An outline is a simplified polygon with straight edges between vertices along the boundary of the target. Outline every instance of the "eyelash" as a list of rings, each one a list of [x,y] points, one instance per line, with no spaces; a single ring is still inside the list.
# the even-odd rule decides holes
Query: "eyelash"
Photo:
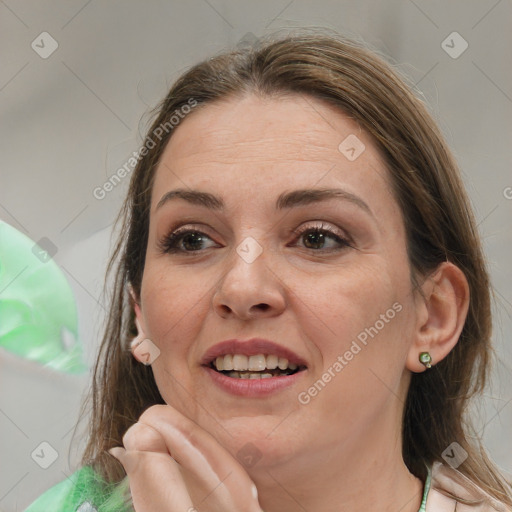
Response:
[[[196,229],[184,228],[186,229],[178,229],[171,233],[165,236],[162,240],[158,242],[158,248],[162,253],[169,254],[181,253],[190,255],[200,253],[204,250],[189,251],[183,250],[178,247],[179,243],[185,235],[192,233],[207,237],[211,239],[208,235],[200,230]],[[329,253],[343,250],[349,247],[353,248],[348,239],[338,235],[334,230],[327,228],[323,223],[318,226],[311,226],[291,231],[298,236],[293,240],[296,241],[302,236],[307,233],[323,234],[333,239],[340,244],[340,247],[328,249],[312,249],[306,248],[308,251]]]

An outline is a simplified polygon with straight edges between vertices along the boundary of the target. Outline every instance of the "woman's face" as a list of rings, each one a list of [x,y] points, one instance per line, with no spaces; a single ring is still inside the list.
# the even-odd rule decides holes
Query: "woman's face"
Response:
[[[152,192],[148,246],[141,290],[139,320],[147,336],[161,352],[151,365],[163,400],[206,429],[234,454],[256,455],[255,469],[281,463],[305,464],[364,446],[398,439],[402,407],[410,375],[405,365],[416,320],[402,215],[388,185],[388,175],[376,146],[357,124],[334,108],[314,98],[298,95],[277,99],[263,99],[250,95],[197,108],[177,126],[158,166]],[[221,353],[235,354],[236,363],[274,366],[279,348],[246,343],[253,338],[263,338],[294,354],[305,368],[290,377],[240,378],[240,372],[228,376],[208,367],[205,358],[219,342],[240,339],[240,347],[221,347]],[[166,253],[165,238],[177,230],[190,232],[175,239],[172,250]],[[216,199],[203,204],[191,200],[193,191],[214,195]],[[162,202],[165,195],[178,189],[187,192],[190,200],[177,196]],[[302,194],[296,191],[317,191],[321,189],[336,190],[338,195]],[[243,353],[273,357],[244,359]]]

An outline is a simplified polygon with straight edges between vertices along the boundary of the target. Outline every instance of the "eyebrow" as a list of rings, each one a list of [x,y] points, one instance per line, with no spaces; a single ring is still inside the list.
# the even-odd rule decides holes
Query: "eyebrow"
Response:
[[[331,199],[340,199],[350,202],[363,210],[370,215],[374,216],[369,206],[361,198],[354,194],[342,189],[324,188],[316,188],[314,189],[301,189],[283,193],[278,196],[276,203],[276,210],[280,210],[303,206]],[[180,199],[184,200],[192,204],[202,206],[209,209],[220,211],[225,210],[225,204],[223,199],[211,193],[181,188],[170,191],[164,194],[156,206],[156,211],[171,200]]]

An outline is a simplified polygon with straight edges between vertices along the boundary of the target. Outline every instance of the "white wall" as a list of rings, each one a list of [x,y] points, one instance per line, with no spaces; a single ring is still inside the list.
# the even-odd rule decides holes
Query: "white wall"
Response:
[[[366,40],[397,61],[399,68],[409,74],[423,92],[460,163],[476,212],[498,297],[495,334],[498,358],[494,390],[484,403],[482,425],[486,444],[497,463],[512,473],[512,348],[509,340],[512,327],[512,277],[508,267],[512,245],[511,219],[512,199],[505,198],[506,187],[511,187],[512,69],[510,63],[512,8],[511,2],[496,0],[409,1],[287,0],[250,2],[230,0],[152,1],[51,1],[5,0],[0,3],[0,146],[1,150],[0,217],[36,241],[45,235],[59,248],[54,260],[66,269],[79,305],[80,331],[90,363],[97,346],[103,311],[98,305],[109,240],[109,230],[127,183],[123,183],[100,202],[91,195],[94,188],[102,184],[140,145],[139,122],[145,112],[165,95],[170,84],[184,69],[238,41],[249,32],[259,35],[285,27],[322,25]],[[70,437],[62,437],[72,427],[85,380],[54,376],[0,352],[0,512],[21,510],[45,489],[72,473],[78,457],[67,459]],[[35,465],[29,454],[43,439],[58,447],[59,461],[45,470]],[[441,48],[442,41],[455,30],[470,44],[467,50],[455,60]],[[58,49],[45,60],[31,48],[31,43],[44,30],[58,42]]]

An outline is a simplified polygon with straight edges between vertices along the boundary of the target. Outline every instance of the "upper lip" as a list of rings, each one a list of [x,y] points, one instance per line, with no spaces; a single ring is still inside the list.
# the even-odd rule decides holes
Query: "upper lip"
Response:
[[[266,355],[272,354],[286,359],[290,362],[297,364],[297,366],[307,366],[305,360],[291,350],[272,341],[260,338],[253,338],[248,340],[229,339],[221,342],[209,348],[204,355],[201,361],[201,365],[208,365],[219,356],[223,356],[229,354],[242,354],[248,356],[261,354]]]

